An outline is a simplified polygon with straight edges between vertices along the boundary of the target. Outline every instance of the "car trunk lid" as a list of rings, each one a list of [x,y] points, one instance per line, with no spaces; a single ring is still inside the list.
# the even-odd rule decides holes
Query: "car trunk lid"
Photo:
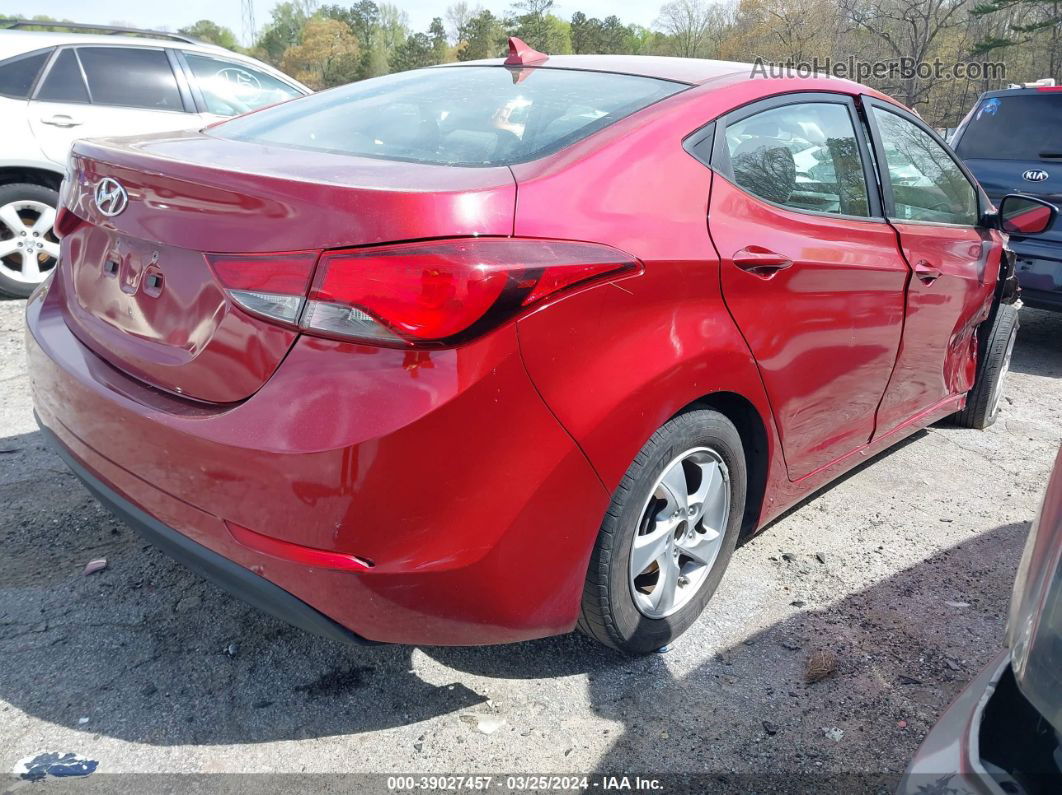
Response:
[[[278,259],[304,258],[308,268],[322,249],[460,235],[511,235],[516,187],[508,168],[452,168],[286,149],[189,133],[177,133],[127,141],[116,139],[76,143],[72,158],[73,178],[64,185],[63,204],[84,222],[64,238],[59,278],[64,292],[67,324],[84,344],[112,365],[153,386],[202,401],[229,403],[248,398],[270,377],[298,336],[298,329],[268,322],[242,310],[220,282],[207,254],[278,254]],[[103,182],[105,193],[118,184],[129,198],[117,214],[107,200],[98,205],[95,194]]]

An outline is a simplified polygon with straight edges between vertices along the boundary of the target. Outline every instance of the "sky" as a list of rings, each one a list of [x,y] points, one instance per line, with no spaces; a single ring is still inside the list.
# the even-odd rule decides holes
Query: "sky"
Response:
[[[126,24],[137,27],[175,30],[201,19],[210,19],[233,30],[242,43],[246,44],[242,21],[242,0],[0,0],[0,17],[41,14],[88,23]],[[663,0],[621,3],[607,0],[558,0],[555,5],[556,14],[568,19],[574,11],[582,11],[589,16],[604,17],[615,13],[625,22],[650,26],[656,18]],[[426,30],[433,16],[444,16],[445,9],[454,0],[387,0],[407,12],[413,30]],[[259,29],[270,19],[270,10],[280,0],[254,0],[255,22]],[[469,0],[469,5],[480,5],[498,14],[505,12],[512,3],[507,0]],[[350,0],[325,0],[325,4],[351,5]]]

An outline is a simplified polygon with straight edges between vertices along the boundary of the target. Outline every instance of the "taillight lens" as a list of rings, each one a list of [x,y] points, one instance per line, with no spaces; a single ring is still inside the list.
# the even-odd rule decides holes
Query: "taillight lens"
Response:
[[[287,325],[298,325],[308,333],[391,346],[413,347],[456,343],[501,323],[523,310],[569,287],[605,277],[614,277],[639,268],[637,260],[624,252],[597,244],[561,241],[476,238],[329,251],[319,256],[313,251],[245,255],[209,254],[207,260],[234,301],[249,312]]]
[[[326,252],[320,259],[299,325],[308,331],[379,344],[409,346],[456,343],[505,321],[516,313],[568,287],[607,276],[612,277],[638,268],[637,260],[624,252],[602,245],[563,241],[475,238]]]
[[[317,257],[315,250],[281,253],[245,255],[213,254],[207,256],[212,268],[235,302],[252,313],[289,324],[296,324],[304,306],[306,293]]]
[[[64,206],[60,206],[57,211],[56,217],[53,223],[53,231],[56,237],[61,238],[73,232],[79,226],[83,223],[83,219]]]

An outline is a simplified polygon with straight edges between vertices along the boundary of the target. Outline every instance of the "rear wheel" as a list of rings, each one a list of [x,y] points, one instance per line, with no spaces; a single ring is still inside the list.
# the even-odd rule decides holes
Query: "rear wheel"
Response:
[[[662,426],[640,451],[615,492],[592,555],[584,591],[579,629],[608,646],[633,654],[649,653],[673,641],[697,619],[719,584],[735,546],[744,510],[747,471],[740,436],[733,424],[722,414],[707,409],[683,413]]]
[[[993,424],[998,416],[1004,387],[1019,326],[1019,310],[1013,304],[1001,304],[981,341],[984,347],[975,382],[967,397],[966,407],[955,415],[956,423],[967,428],[983,429]]]
[[[0,296],[24,299],[47,277],[58,262],[59,242],[53,229],[59,193],[45,186],[27,183],[17,183],[0,186]]]

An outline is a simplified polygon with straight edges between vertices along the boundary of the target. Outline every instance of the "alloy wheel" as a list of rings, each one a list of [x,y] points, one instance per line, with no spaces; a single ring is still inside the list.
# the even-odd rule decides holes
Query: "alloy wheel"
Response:
[[[56,265],[59,255],[59,242],[53,230],[56,213],[54,208],[42,202],[33,200],[19,200],[0,206],[0,273],[16,281],[31,284],[40,283]]]
[[[637,609],[645,616],[656,619],[667,617],[684,607],[698,591],[711,570],[721,548],[730,510],[729,471],[721,456],[709,447],[698,447],[686,451],[668,463],[654,485],[644,506],[630,553],[629,576],[631,592]]]

